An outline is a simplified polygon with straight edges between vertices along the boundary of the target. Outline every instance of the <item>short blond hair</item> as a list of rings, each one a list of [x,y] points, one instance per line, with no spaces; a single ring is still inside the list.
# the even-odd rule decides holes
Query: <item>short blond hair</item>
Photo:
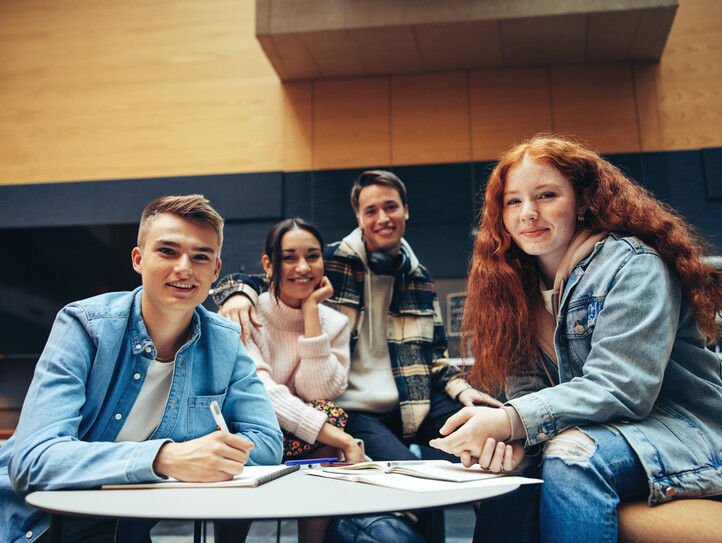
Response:
[[[224,220],[212,207],[207,199],[201,193],[182,196],[165,196],[152,201],[145,208],[141,216],[138,233],[137,243],[139,248],[143,247],[149,226],[159,215],[169,213],[201,225],[210,226],[216,234],[218,241],[218,247],[219,253],[223,243],[223,234]]]

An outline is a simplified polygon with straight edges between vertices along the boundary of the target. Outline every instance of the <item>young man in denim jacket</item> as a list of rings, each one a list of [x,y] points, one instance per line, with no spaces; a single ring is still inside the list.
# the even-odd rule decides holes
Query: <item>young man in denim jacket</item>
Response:
[[[40,490],[96,488],[104,484],[152,482],[171,477],[186,481],[206,482],[227,480],[242,472],[245,464],[278,464],[282,456],[282,435],[263,385],[256,375],[255,366],[238,339],[239,327],[201,307],[220,270],[223,220],[201,195],[161,198],[150,203],[142,213],[137,246],[132,253],[132,267],[142,276],[142,286],[132,292],[113,292],[70,304],[59,312],[29,388],[16,432],[0,451],[0,541],[46,541],[49,515],[25,506],[23,495]],[[136,521],[131,523],[66,517],[62,523],[64,540],[79,541],[100,535],[108,541],[147,541],[152,523]],[[217,400],[232,432],[218,432],[208,404]]]
[[[432,277],[426,268],[421,265],[403,236],[409,216],[405,185],[391,172],[377,170],[362,173],[352,186],[351,201],[359,227],[340,242],[328,245],[324,253],[325,273],[334,288],[334,295],[326,302],[349,317],[351,328],[351,359],[348,390],[334,401],[350,415],[345,430],[364,441],[366,453],[375,460],[410,460],[416,458],[407,446],[413,443],[426,445],[430,439],[435,438],[446,417],[466,405],[482,402],[499,405],[496,401],[474,389],[459,377],[459,370],[445,359],[446,340]],[[256,324],[252,305],[262,284],[254,278],[237,274],[223,279],[214,291],[214,300],[221,306],[220,313],[242,325],[245,337],[249,337],[251,324]]]

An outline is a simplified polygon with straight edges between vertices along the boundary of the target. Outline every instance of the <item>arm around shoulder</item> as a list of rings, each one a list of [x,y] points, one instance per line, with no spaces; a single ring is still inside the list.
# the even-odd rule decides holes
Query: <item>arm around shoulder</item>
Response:
[[[213,289],[213,300],[219,308],[232,296],[238,294],[242,294],[249,298],[253,305],[257,304],[258,295],[266,289],[265,280],[259,277],[238,273],[236,274],[230,274],[222,278]]]

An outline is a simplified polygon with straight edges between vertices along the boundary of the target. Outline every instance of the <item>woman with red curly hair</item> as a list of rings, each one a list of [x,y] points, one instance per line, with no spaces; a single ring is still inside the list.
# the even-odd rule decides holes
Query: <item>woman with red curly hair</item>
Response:
[[[705,244],[678,215],[589,148],[559,137],[539,136],[504,153],[489,179],[470,271],[462,337],[474,358],[471,380],[490,393],[504,391],[508,401],[502,408],[467,407],[448,420],[434,446],[460,457],[465,466],[477,463],[494,471],[516,469],[526,454],[530,472],[540,469],[544,484],[483,508],[473,541],[541,539],[545,541],[617,541],[617,505],[622,501],[645,497],[653,505],[680,498],[722,495],[722,383],[720,359],[705,346],[719,335],[715,317],[722,308],[722,283],[712,267],[704,263]]]

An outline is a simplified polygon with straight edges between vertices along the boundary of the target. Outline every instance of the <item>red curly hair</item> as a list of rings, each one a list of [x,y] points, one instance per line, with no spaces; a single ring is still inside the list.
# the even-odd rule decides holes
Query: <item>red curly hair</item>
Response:
[[[623,232],[637,237],[657,251],[679,276],[684,294],[704,335],[713,339],[717,337],[716,313],[722,309],[722,283],[712,267],[700,259],[708,253],[707,245],[694,230],[667,205],[656,200],[642,187],[625,176],[621,171],[587,147],[576,142],[556,136],[542,135],[513,147],[502,156],[489,178],[469,273],[466,303],[463,314],[462,345],[466,345],[475,360],[470,376],[473,383],[491,393],[498,393],[509,376],[516,375],[539,356],[536,334],[536,321],[531,308],[536,300],[541,300],[534,260],[517,246],[503,225],[503,195],[508,171],[525,158],[545,162],[558,170],[572,183],[578,198],[589,188],[588,208],[583,217],[590,229]]]

